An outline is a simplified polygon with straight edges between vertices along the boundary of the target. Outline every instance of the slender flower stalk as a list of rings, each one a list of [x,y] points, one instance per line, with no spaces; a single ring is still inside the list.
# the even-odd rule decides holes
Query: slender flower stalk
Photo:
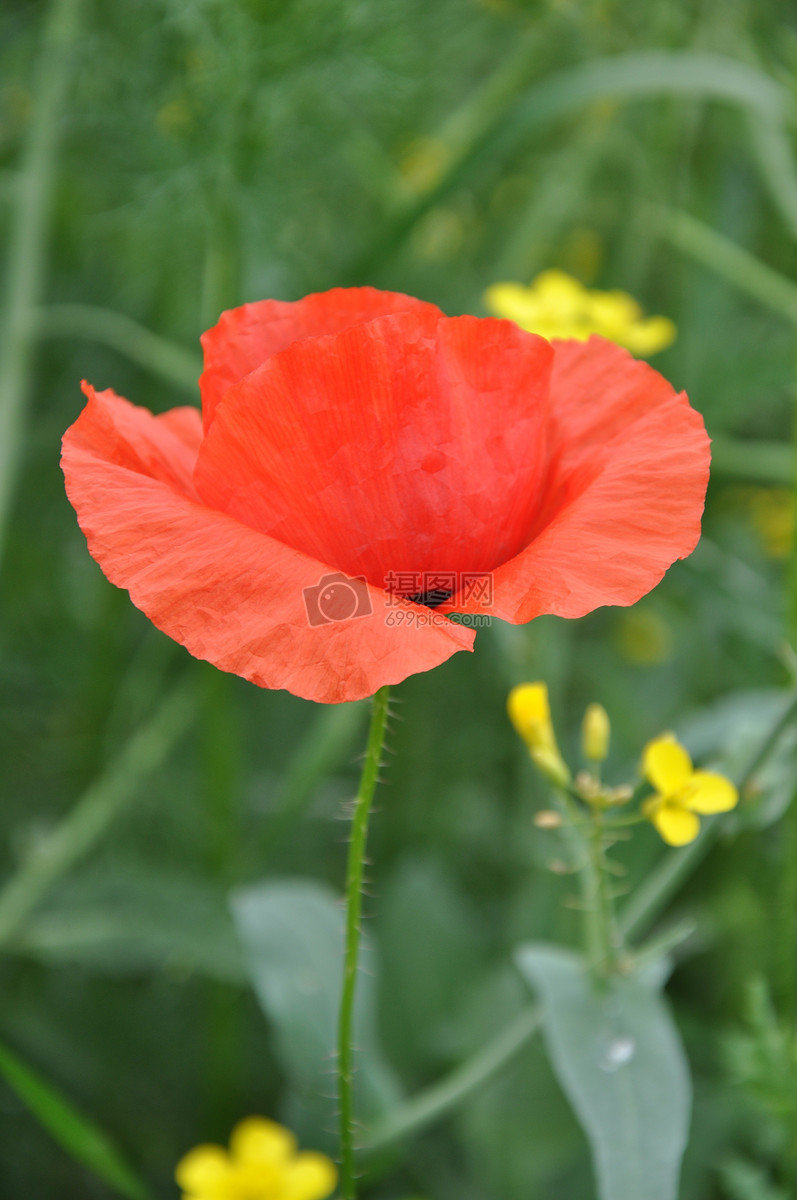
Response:
[[[0,305],[0,547],[4,535],[21,458],[25,411],[28,401],[37,328],[36,307],[40,300],[46,272],[46,245],[62,115],[76,58],[75,51],[79,42],[83,0],[52,0],[44,30],[44,37],[33,87],[35,106],[14,189],[13,204],[10,215],[5,294]]]
[[[369,815],[378,775],[384,743],[388,712],[389,686],[384,686],[374,695],[371,721],[364,764],[353,814],[347,869],[346,892],[346,937],[343,979],[338,1032],[338,1071],[340,1114],[341,1190],[343,1200],[356,1200],[356,1184],[354,1150],[353,1054],[352,1037],[359,951],[362,888]]]

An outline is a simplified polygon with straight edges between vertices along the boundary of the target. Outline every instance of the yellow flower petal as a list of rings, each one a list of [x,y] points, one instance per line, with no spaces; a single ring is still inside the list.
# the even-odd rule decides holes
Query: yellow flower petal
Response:
[[[287,1162],[296,1151],[296,1139],[290,1131],[275,1122],[259,1116],[251,1116],[237,1124],[230,1137],[230,1149],[233,1160],[237,1163],[258,1165]]]
[[[484,305],[496,316],[513,321],[524,329],[535,331],[541,319],[540,305],[531,289],[517,283],[505,282],[494,284],[487,289],[484,295]]]
[[[676,801],[664,799],[645,806],[645,812],[664,841],[671,846],[681,846],[693,841],[698,835],[700,826],[698,817],[691,811]]]
[[[516,730],[527,743],[537,745],[550,739],[553,734],[547,685],[542,682],[520,684],[511,690],[507,702],[508,714]]]
[[[643,774],[662,796],[667,797],[677,792],[689,783],[693,772],[692,763],[688,753],[677,741],[674,734],[667,733],[649,742],[643,751],[642,768]]]
[[[640,321],[627,331],[622,342],[633,354],[645,357],[656,353],[666,348],[675,341],[677,334],[676,326],[669,318],[662,316],[657,316]]]
[[[590,316],[594,322],[596,332],[624,345],[626,336],[631,328],[639,322],[642,315],[640,307],[630,295],[621,291],[600,292],[595,290],[589,294],[590,300]]]
[[[175,1180],[190,1200],[233,1200],[230,1189],[234,1173],[228,1154],[221,1146],[206,1144],[197,1146],[186,1154],[177,1165],[175,1172]]]
[[[537,295],[541,304],[550,315],[560,317],[570,317],[583,314],[589,305],[589,294],[580,282],[559,269],[549,269],[538,275],[531,285],[531,291]]]
[[[692,775],[685,801],[688,807],[694,812],[706,815],[728,811],[735,807],[739,798],[738,790],[733,783],[722,775],[710,772],[696,771]]]
[[[292,1163],[285,1168],[280,1196],[280,1200],[325,1200],[336,1187],[338,1176],[337,1169],[329,1158],[317,1152],[308,1151],[298,1154]]]
[[[643,318],[640,306],[629,294],[618,290],[606,292],[586,289],[580,282],[562,271],[554,269],[543,272],[527,287],[511,282],[496,283],[485,291],[484,300],[486,307],[497,316],[512,320],[526,331],[550,338],[583,340],[596,333],[626,347],[634,354],[645,356],[664,348],[674,340],[676,332],[674,324],[666,317]]]
[[[551,719],[547,687],[543,682],[517,685],[509,694],[507,705],[508,714],[516,730],[527,744],[532,758],[539,768],[556,783],[563,784],[569,779],[570,773],[559,752]]]

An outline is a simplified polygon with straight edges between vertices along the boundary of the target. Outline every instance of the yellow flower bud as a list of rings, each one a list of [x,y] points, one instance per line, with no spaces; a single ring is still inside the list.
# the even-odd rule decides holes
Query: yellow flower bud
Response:
[[[540,810],[533,817],[534,825],[538,828],[547,830],[560,828],[563,823],[561,815],[557,812],[553,810]]]
[[[516,730],[528,746],[532,759],[538,767],[551,781],[560,786],[570,781],[570,773],[559,752],[551,719],[547,686],[541,682],[517,685],[510,693],[507,704],[508,714]]]
[[[602,705],[595,703],[589,705],[585,713],[582,725],[582,747],[585,758],[593,762],[601,762],[605,760],[608,754],[610,737],[610,719]]]

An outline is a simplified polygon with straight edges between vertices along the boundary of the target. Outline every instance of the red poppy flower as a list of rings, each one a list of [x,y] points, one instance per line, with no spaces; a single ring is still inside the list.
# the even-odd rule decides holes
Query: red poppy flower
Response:
[[[203,338],[205,369],[200,381],[204,423],[194,408],[178,408],[157,417],[110,392],[84,385],[89,404],[64,437],[63,464],[68,492],[95,560],[156,625],[202,659],[257,683],[327,703],[357,699],[473,647],[474,630],[448,619],[447,613],[486,613],[518,624],[546,612],[575,618],[601,605],[630,605],[655,585],[673,561],[691,552],[697,542],[710,457],[702,419],[656,371],[606,340],[548,342],[504,320],[444,316],[435,306],[405,296],[362,287],[313,295],[295,303],[264,301],[227,312]]]

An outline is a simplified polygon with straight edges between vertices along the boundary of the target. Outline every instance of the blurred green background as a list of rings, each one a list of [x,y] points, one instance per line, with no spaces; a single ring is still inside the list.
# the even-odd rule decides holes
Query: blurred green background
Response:
[[[329,1111],[308,1096],[305,1034],[274,1001],[260,1010],[228,911],[228,891],[288,877],[311,878],[339,892],[345,868],[345,805],[353,794],[368,711],[361,705],[329,710],[219,674],[161,636],[93,564],[64,493],[58,463],[59,438],[81,409],[81,377],[158,411],[197,399],[198,337],[225,306],[363,282],[422,296],[450,313],[479,312],[485,286],[558,265],[593,287],[622,288],[678,324],[679,340],[654,362],[703,412],[717,449],[702,546],[636,608],[480,631],[475,650],[397,688],[389,761],[372,828],[367,930],[379,953],[378,1035],[385,1095],[413,1094],[467,1059],[530,1000],[511,963],[512,946],[525,937],[578,941],[572,879],[548,869],[557,847],[531,820],[546,797],[504,715],[507,688],[524,678],[547,680],[563,745],[573,754],[585,704],[598,699],[612,714],[614,738],[608,778],[627,779],[647,738],[675,726],[697,753],[735,764],[768,725],[794,675],[786,586],[793,519],[791,456],[795,369],[797,182],[792,149],[796,110],[797,12],[776,0],[483,0],[35,0],[4,0],[0,12],[0,349],[0,501],[9,496],[2,568],[2,873],[11,884],[0,896],[0,1042],[102,1128],[154,1197],[174,1197],[173,1164],[195,1142],[224,1140],[238,1118],[257,1111],[290,1121],[309,1145],[331,1147]],[[794,784],[793,741],[788,739],[768,787],[746,805],[670,910],[700,918],[668,990],[695,1070],[696,1106],[682,1188],[683,1200],[783,1200],[793,1194],[797,1089],[793,1041],[796,834],[785,811]],[[586,1200],[594,1195],[585,1141],[534,1041],[511,1066],[440,1121],[376,1158],[364,1195],[380,1200]],[[12,1087],[0,1082],[0,1196],[28,1200],[101,1200],[117,1193],[51,1139]],[[647,826],[619,851],[633,884],[666,852]],[[120,1194],[145,1195],[127,1178]]]

